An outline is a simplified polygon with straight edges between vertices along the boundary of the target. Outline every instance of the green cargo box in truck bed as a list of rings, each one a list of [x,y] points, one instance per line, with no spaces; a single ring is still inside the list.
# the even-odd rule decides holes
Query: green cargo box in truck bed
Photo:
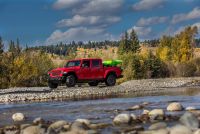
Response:
[[[111,60],[107,61],[103,61],[103,65],[106,66],[117,66],[117,65],[122,63],[122,60]]]

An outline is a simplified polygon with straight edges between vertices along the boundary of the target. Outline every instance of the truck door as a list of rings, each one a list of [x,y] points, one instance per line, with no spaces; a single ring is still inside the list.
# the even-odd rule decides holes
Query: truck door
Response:
[[[99,79],[103,78],[103,71],[102,64],[101,60],[97,59],[92,59],[94,60],[90,60],[92,61],[91,68],[91,79]]]
[[[79,73],[80,79],[86,79],[84,80],[90,79],[91,75],[90,64],[90,60],[83,60],[82,63],[81,68]]]

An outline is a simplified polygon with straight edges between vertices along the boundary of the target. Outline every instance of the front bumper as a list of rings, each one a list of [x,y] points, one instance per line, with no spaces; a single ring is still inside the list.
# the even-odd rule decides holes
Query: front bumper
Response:
[[[48,82],[56,83],[60,84],[58,83],[65,83],[66,79],[67,78],[63,76],[61,77],[50,77],[49,75],[48,80]]]

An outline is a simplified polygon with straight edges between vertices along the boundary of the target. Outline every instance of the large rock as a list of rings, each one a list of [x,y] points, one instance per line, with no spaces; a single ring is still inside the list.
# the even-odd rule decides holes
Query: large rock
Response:
[[[128,114],[120,114],[118,115],[113,119],[113,123],[117,125],[120,124],[127,124],[131,122],[131,116]]]
[[[25,117],[23,113],[16,113],[12,115],[13,122],[14,121],[24,121],[25,119]]]
[[[167,124],[163,122],[160,122],[152,124],[149,128],[149,130],[154,130],[163,129],[167,127]]]
[[[177,125],[175,126],[170,129],[170,134],[192,134],[191,128],[190,130],[188,127],[181,125]]]
[[[160,116],[164,116],[165,114],[163,110],[161,109],[155,109],[153,110],[148,113],[150,115],[148,116],[153,116],[157,115]]]
[[[189,112],[184,113],[182,116],[181,115],[179,122],[180,120],[180,123],[192,129],[196,129],[199,128],[199,122],[196,116],[193,114]]]
[[[45,132],[46,131],[38,126],[31,126],[26,128],[22,131],[22,134],[44,134]]]
[[[172,102],[174,103],[170,103],[167,108],[167,111],[182,111],[183,109],[183,107],[180,103],[176,102]]]

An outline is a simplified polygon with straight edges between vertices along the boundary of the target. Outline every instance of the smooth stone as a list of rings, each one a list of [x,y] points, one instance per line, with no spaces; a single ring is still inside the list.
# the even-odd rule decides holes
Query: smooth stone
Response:
[[[128,114],[120,114],[118,115],[113,119],[113,123],[117,125],[120,124],[127,124],[131,122],[131,116]]]
[[[44,134],[45,132],[45,130],[40,128],[41,127],[35,126],[31,126],[26,128],[22,131],[22,134]]]
[[[91,124],[89,125],[90,129],[100,129],[105,128],[111,125],[109,124],[103,123],[100,123],[96,124]]]
[[[88,130],[89,128],[89,126],[84,123],[79,122],[76,122],[72,123],[72,124],[70,128],[72,130]]]
[[[177,125],[171,128],[170,129],[170,134],[192,134],[191,128],[190,130],[188,127],[181,125]]]
[[[179,120],[181,124],[182,124],[192,129],[196,129],[199,128],[199,122],[196,116],[193,114],[189,112],[184,113],[182,116],[181,116]]]
[[[150,111],[148,110],[143,110],[142,115],[148,115]]]
[[[57,121],[51,124],[48,129],[57,129],[61,128],[65,125],[66,125],[70,124],[64,120],[59,120],[61,121]]]
[[[87,119],[76,119],[75,122],[83,123],[88,126],[90,125],[90,121]]]
[[[186,111],[190,111],[197,110],[195,107],[186,107]]]
[[[200,129],[199,129],[195,131],[194,134],[200,134]]]
[[[25,119],[25,117],[23,113],[16,113],[12,115],[12,117],[13,121],[17,122],[18,121],[24,121]]]
[[[160,129],[158,130],[148,130],[139,132],[136,134],[169,134],[169,131],[166,129]]]
[[[163,109],[153,109],[153,110],[149,112],[149,116],[153,116],[156,115],[164,117],[165,113],[164,113]]]
[[[163,122],[160,122],[152,124],[149,128],[149,130],[154,130],[163,129],[167,127],[167,124]]]
[[[167,107],[167,111],[182,111],[183,109],[183,107],[180,103],[176,102],[172,102],[174,103],[170,103]]]
[[[128,110],[135,110],[142,109],[144,107],[140,105],[136,105],[134,106],[129,108]]]
[[[40,117],[36,118],[33,120],[34,125],[35,124],[41,124],[45,122],[44,119],[43,119]]]
[[[137,120],[137,116],[135,114],[132,113],[130,114],[131,118],[132,122],[133,120]]]

